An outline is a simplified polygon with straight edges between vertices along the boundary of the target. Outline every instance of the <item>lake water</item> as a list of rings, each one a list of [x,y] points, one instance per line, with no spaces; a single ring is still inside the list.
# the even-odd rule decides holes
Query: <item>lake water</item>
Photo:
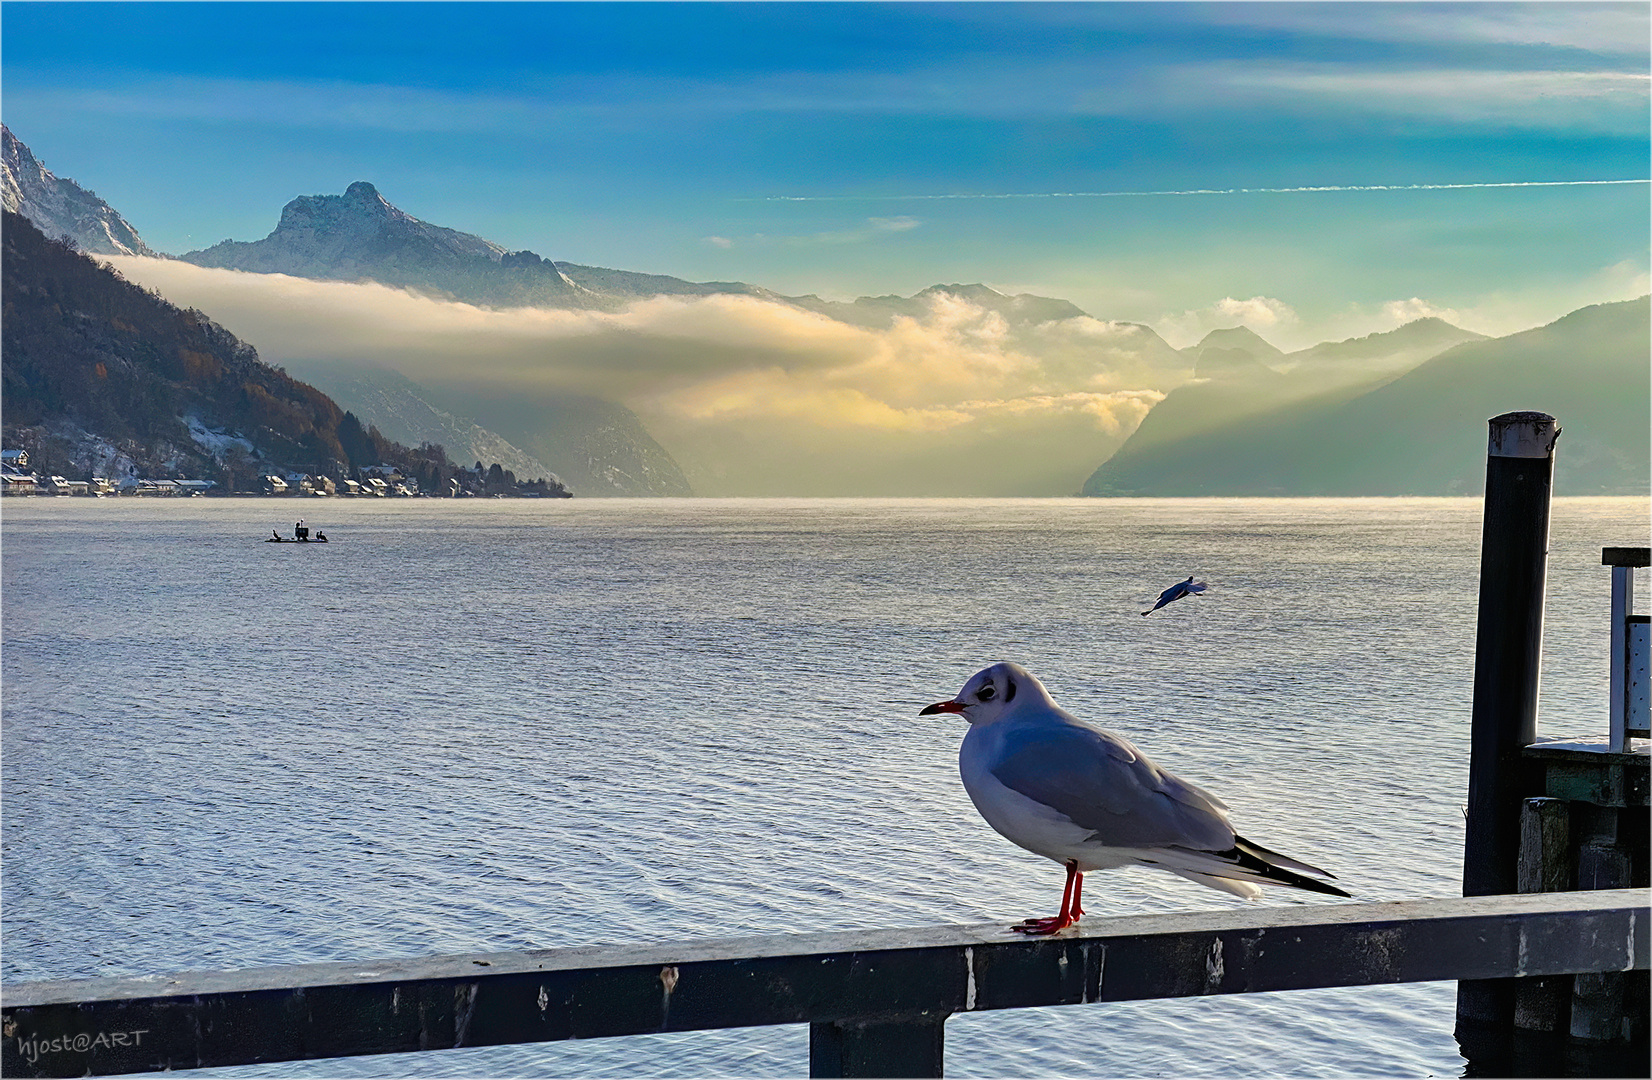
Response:
[[[1362,901],[1459,894],[1481,505],[1478,500],[780,500],[360,501],[10,499],[3,506],[4,981],[445,953],[1006,920],[1054,913],[1063,871],[1003,841],[977,817],[957,778],[958,718],[916,716],[993,659],[1022,661],[1070,711],[1125,734],[1162,764],[1221,794],[1250,838],[1329,869]],[[1454,983],[957,1015],[948,1022],[946,1069],[951,1076],[1455,1076]],[[219,1070],[228,1076],[788,1076],[807,1072],[807,1028],[797,1026]],[[1558,499],[1553,516],[1542,728],[1544,735],[1604,732],[1608,581],[1601,546],[1647,543],[1647,499]],[[1232,907],[1243,902],[1164,874],[1113,870],[1087,879],[1088,916]],[[1139,616],[1159,590],[1193,572],[1212,582],[1208,595]],[[327,547],[259,543],[301,513],[333,539]],[[1319,903],[1275,890],[1262,903]]]

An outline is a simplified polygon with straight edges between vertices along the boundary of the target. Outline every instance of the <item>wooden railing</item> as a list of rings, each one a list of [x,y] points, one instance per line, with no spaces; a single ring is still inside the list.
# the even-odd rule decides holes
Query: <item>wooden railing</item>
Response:
[[[790,1023],[811,1024],[809,1069],[812,1076],[940,1076],[946,1017],[956,1012],[1421,981],[1529,977],[1648,968],[1652,915],[1645,890],[1615,890],[1329,905],[1320,904],[1094,919],[1051,938],[1023,938],[995,925],[795,935],[318,964],[158,977],[24,983],[3,988],[3,1074],[9,1077],[109,1074]]]

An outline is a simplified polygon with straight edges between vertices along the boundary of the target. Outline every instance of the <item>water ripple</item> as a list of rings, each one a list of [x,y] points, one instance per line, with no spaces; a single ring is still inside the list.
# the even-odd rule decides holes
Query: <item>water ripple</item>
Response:
[[[1480,504],[1471,500],[629,501],[317,504],[336,543],[314,553],[258,544],[273,510],[260,500],[8,500],[4,532],[4,980],[117,975],[451,952],[967,922],[1050,913],[1061,869],[1009,846],[981,823],[956,780],[957,726],[916,716],[994,658],[1023,660],[1076,712],[1126,734],[1167,766],[1220,792],[1260,841],[1331,867],[1362,900],[1453,894],[1460,861]],[[1456,1073],[1450,984],[960,1015],[948,1023],[949,1075],[1368,1076]],[[789,1027],[220,1070],[236,1076],[795,1075],[805,1070],[807,1034]],[[1645,500],[1560,500],[1553,519],[1544,730],[1592,732],[1604,715],[1606,579],[1598,548],[1645,537]],[[1093,877],[1085,898],[1093,916],[1213,907],[1226,899],[1178,879],[1122,871]],[[1210,578],[1213,593],[1142,620],[1141,603],[1188,571]]]

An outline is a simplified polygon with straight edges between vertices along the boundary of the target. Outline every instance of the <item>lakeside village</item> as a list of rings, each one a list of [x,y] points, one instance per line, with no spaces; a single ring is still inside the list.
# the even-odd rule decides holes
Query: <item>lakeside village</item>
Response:
[[[295,473],[283,476],[271,474],[259,477],[256,490],[230,492],[210,480],[89,477],[83,480],[69,480],[62,476],[39,476],[29,470],[29,457],[25,450],[0,449],[0,494],[7,496],[61,496],[106,497],[114,496],[189,497],[208,495],[346,497],[489,497],[568,498],[573,494],[566,489],[546,480],[517,481],[513,474],[496,464],[484,469],[479,461],[474,468],[461,467],[433,491],[422,491],[417,477],[405,475],[397,466],[383,464],[354,470],[351,478]]]

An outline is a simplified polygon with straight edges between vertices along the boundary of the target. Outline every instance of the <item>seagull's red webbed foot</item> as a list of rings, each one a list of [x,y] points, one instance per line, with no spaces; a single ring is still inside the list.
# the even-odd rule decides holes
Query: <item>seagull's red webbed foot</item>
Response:
[[[1067,876],[1060,912],[1056,916],[1043,918],[1029,918],[1011,927],[1011,931],[1032,936],[1043,936],[1053,934],[1075,924],[1083,914],[1080,902],[1082,887],[1082,874],[1075,859],[1066,862]]]
[[[1010,929],[1014,932],[1030,936],[1043,936],[1053,934],[1075,924],[1079,919],[1069,913],[1052,917],[1027,919],[1020,923],[1013,925]]]

